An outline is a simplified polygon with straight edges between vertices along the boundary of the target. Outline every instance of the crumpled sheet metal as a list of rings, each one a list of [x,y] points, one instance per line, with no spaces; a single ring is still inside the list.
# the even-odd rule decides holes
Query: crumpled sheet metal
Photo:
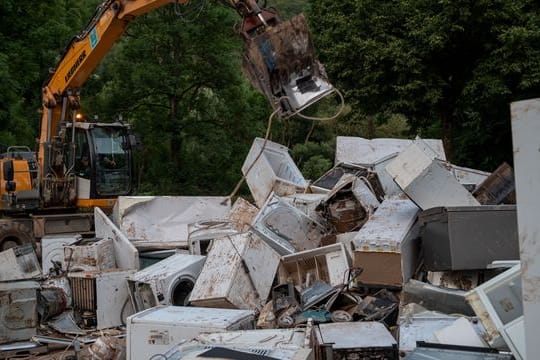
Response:
[[[338,136],[336,139],[336,151],[335,164],[343,163],[358,164],[358,165],[371,166],[391,155],[395,155],[401,152],[407,147],[414,142],[414,140],[386,138],[368,139],[357,137]],[[445,160],[446,158],[443,145],[442,140],[438,139],[421,139],[421,141],[432,149],[438,159]]]
[[[188,224],[206,220],[226,219],[231,208],[230,199],[226,197],[157,196],[147,197],[128,196],[120,197],[113,211],[113,216],[118,226],[127,237],[133,242],[136,247],[182,247],[187,248],[189,235]]]

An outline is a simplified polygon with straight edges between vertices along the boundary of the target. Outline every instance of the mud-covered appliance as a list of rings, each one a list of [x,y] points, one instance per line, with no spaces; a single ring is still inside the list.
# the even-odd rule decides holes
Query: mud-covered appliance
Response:
[[[521,266],[517,265],[484,283],[467,293],[466,300],[471,306],[486,330],[486,339],[489,345],[498,349],[505,348],[505,344],[509,348],[517,360],[525,359],[525,352],[526,348],[525,339],[525,333],[523,309]]]
[[[74,311],[77,312],[81,320],[81,328],[103,329],[120,326],[125,323],[125,318],[133,313],[133,309],[129,300],[127,280],[135,271],[129,270],[108,269],[101,271],[91,271],[73,272],[68,274],[69,279],[72,292],[73,306]]]
[[[77,234],[61,234],[57,235],[47,235],[41,238],[41,245],[42,267],[43,274],[45,275],[49,274],[50,269],[53,268],[53,262],[61,264],[62,267],[65,271],[64,252],[64,247],[72,244],[82,239],[81,235]]]

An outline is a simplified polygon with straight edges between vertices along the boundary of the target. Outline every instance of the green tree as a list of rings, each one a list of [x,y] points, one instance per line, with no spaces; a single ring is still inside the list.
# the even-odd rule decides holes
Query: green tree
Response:
[[[49,69],[53,68],[69,39],[80,30],[93,12],[92,4],[96,4],[100,1],[92,0],[81,4],[77,1],[71,0],[61,0],[42,2],[30,2],[10,0],[0,1],[0,81],[3,87],[0,93],[0,143],[5,146],[12,145],[26,145],[34,148],[34,140],[38,132],[40,115],[38,114],[41,104],[41,88],[49,73]]]
[[[241,43],[233,28],[238,16],[230,9],[219,6],[209,6],[202,9],[194,9],[191,16],[184,18],[178,16],[174,6],[167,6],[134,21],[127,35],[110,54],[85,90],[86,108],[90,116],[97,114],[100,119],[109,120],[121,115],[132,124],[135,131],[142,136],[143,151],[140,157],[140,190],[147,192],[165,194],[224,194],[231,190],[241,175],[239,170],[254,137],[264,133],[264,123],[270,111],[264,99],[247,86],[241,74]],[[91,91],[98,90],[96,96],[92,96]]]
[[[530,0],[429,1],[425,0],[367,0],[338,2],[322,0],[311,3],[311,23],[316,35],[316,42],[331,77],[343,91],[355,117],[364,117],[380,125],[390,114],[400,113],[406,116],[412,132],[427,136],[443,137],[448,154],[452,160],[466,165],[492,168],[503,160],[511,161],[509,101],[538,95],[540,87],[540,4]]]

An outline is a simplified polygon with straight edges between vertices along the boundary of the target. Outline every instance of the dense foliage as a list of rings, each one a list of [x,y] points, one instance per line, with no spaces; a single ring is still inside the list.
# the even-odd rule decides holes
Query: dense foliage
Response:
[[[269,0],[268,5],[279,9],[283,19],[306,10],[317,47],[331,79],[345,95],[347,105],[341,118],[332,122],[313,122],[298,118],[274,122],[270,138],[289,147],[307,179],[313,179],[332,166],[336,135],[372,137],[408,136],[443,137],[455,163],[492,170],[502,160],[511,161],[509,101],[540,95],[540,4],[531,0],[428,1],[424,0],[346,0],[338,2],[326,0]],[[241,176],[240,168],[255,136],[264,136],[270,108],[263,97],[253,90],[240,73],[241,42],[234,29],[240,19],[235,12],[215,2],[198,0],[178,10],[171,4],[136,20],[88,80],[82,92],[83,109],[88,117],[110,122],[121,116],[141,138],[142,148],[138,156],[140,193],[171,194],[227,194]],[[0,129],[0,153],[8,145],[27,145],[34,148],[39,125],[40,90],[50,68],[54,66],[67,42],[82,29],[101,0],[53,0],[45,2],[5,0],[0,3]],[[321,114],[334,114],[336,107],[332,99],[310,111]]]
[[[510,127],[509,103],[514,100],[538,96],[540,92],[540,4],[532,0],[445,0],[436,2],[425,0],[347,0],[341,1],[320,0],[312,2],[311,20],[319,49],[330,75],[343,90],[352,109],[351,120],[365,119],[382,122],[392,114],[403,114],[413,132],[426,136],[443,137],[448,154],[453,161],[461,164],[492,169],[502,160],[512,161]]]

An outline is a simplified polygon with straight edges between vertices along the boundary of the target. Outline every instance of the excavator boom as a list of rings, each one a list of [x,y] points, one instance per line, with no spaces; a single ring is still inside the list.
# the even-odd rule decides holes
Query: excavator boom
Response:
[[[132,155],[124,151],[130,143],[128,132],[119,130],[118,124],[108,129],[106,124],[83,126],[77,116],[80,105],[80,89],[103,58],[123,34],[131,22],[140,16],[170,3],[182,6],[190,0],[105,0],[97,9],[93,17],[80,34],[72,38],[63,53],[59,62],[42,89],[42,115],[38,154],[40,194],[42,207],[65,207],[75,205],[75,201],[90,206],[97,204],[89,201],[94,198],[116,198],[111,191],[100,191],[96,183],[103,174],[98,171],[103,168],[101,158],[122,157],[121,163],[127,165]],[[275,12],[260,8],[256,0],[220,0],[240,13],[243,20],[241,31],[244,41],[244,54],[243,69],[254,86],[263,93],[280,116],[290,116],[333,91],[315,57],[306,22],[302,15],[282,23]],[[101,153],[96,147],[107,142],[92,137],[105,135],[114,136],[118,144],[116,148],[103,149]],[[85,177],[77,174],[80,160],[88,159],[93,170]],[[132,169],[127,166],[123,174],[110,172],[107,176],[122,178],[130,175]],[[130,190],[125,188],[116,195],[121,195]]]

